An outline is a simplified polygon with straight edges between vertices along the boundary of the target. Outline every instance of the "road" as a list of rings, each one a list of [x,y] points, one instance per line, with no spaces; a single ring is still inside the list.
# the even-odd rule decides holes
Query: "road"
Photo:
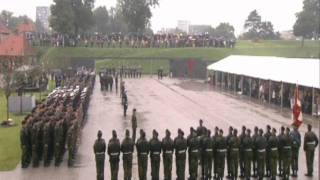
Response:
[[[151,137],[153,128],[157,130],[160,138],[164,137],[165,131],[168,128],[172,133],[173,139],[177,134],[177,129],[180,128],[188,135],[190,126],[197,127],[199,119],[203,119],[205,126],[212,130],[217,126],[223,129],[226,135],[229,126],[237,127],[239,131],[243,124],[252,129],[255,126],[265,129],[267,124],[279,129],[281,125],[288,125],[292,122],[289,116],[284,116],[276,109],[266,108],[265,106],[250,102],[239,97],[230,96],[215,90],[199,81],[191,80],[165,79],[160,81],[154,78],[145,77],[141,79],[126,79],[126,86],[128,90],[129,108],[129,116],[123,118],[119,94],[108,92],[101,92],[98,78],[97,78],[89,109],[87,122],[82,131],[81,143],[77,155],[76,164],[74,168],[68,168],[66,158],[60,167],[51,166],[47,168],[42,167],[36,168],[21,169],[20,165],[13,171],[0,173],[0,180],[18,179],[25,180],[53,180],[57,179],[62,180],[82,180],[95,179],[96,174],[93,150],[93,144],[96,138],[97,131],[102,129],[103,135],[107,142],[111,137],[111,130],[117,130],[119,139],[123,139],[125,129],[131,129],[130,117],[132,108],[136,108],[138,113],[138,127],[144,129],[147,134],[147,138]],[[307,178],[303,175],[306,171],[305,156],[301,147],[299,162],[299,175],[297,179],[301,180],[310,179],[318,179],[318,153],[316,151],[314,169],[315,178]],[[137,161],[135,155],[133,170],[133,179],[138,180],[137,167]],[[105,175],[105,179],[110,179],[110,171],[108,161],[106,157]],[[123,178],[122,162],[120,162],[119,180]],[[302,135],[306,132],[306,125],[303,125],[300,129]],[[313,123],[317,127],[313,130],[319,132],[318,125]],[[173,177],[175,177],[175,168],[173,164]],[[162,163],[161,165],[160,174],[163,174]],[[150,176],[150,166],[148,169],[148,176]]]

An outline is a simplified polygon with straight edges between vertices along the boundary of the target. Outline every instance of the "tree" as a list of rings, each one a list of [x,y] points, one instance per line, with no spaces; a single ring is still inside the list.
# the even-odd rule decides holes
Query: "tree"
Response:
[[[17,28],[17,26],[25,22],[32,22],[32,20],[27,16],[26,15],[22,16],[17,16],[19,17],[13,16],[13,13],[5,10],[2,10],[0,14],[0,23],[3,24],[8,27],[11,31],[15,31]]]
[[[118,5],[120,9],[125,21],[128,25],[129,31],[134,32],[140,33],[144,31],[146,27],[149,23],[152,16],[151,8],[157,6],[158,4],[158,0],[118,0]]]
[[[234,39],[235,37],[234,32],[235,30],[233,26],[228,23],[221,23],[215,28],[214,32],[215,36],[222,36],[229,39]]]
[[[102,33],[107,33],[109,30],[110,29],[108,25],[109,25],[109,20],[110,22],[109,15],[108,11],[105,6],[101,6],[97,8],[93,11],[93,16],[95,24],[94,29],[95,32]]]
[[[279,33],[274,32],[273,24],[269,21],[261,21],[261,17],[256,10],[253,10],[249,15],[246,21],[245,22],[244,27],[246,31],[243,35],[244,40],[245,39],[249,39],[253,40],[258,39],[279,39]]]
[[[76,35],[80,33],[80,32],[84,32],[89,29],[90,29],[92,25],[94,25],[93,13],[92,10],[94,6],[94,0],[72,0],[72,8],[74,15],[74,27],[75,33]]]
[[[301,45],[303,46],[304,39],[309,39],[313,38],[317,39],[319,38],[320,28],[320,4],[319,0],[304,0],[304,4],[303,9],[302,11],[296,14],[297,19],[293,27],[295,37],[296,36],[301,36],[302,38],[302,43]]]
[[[51,12],[50,25],[54,31],[55,31],[62,34],[73,34],[74,32],[74,14],[70,0],[54,0],[55,5],[51,5]]]

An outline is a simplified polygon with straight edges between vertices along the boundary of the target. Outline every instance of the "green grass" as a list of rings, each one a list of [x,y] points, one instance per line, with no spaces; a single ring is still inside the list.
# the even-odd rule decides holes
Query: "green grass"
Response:
[[[20,161],[21,154],[20,143],[20,135],[21,121],[25,116],[26,114],[21,115],[15,114],[10,113],[10,118],[13,119],[16,124],[16,126],[7,128],[1,127],[0,128],[0,171],[4,171],[13,170],[17,165]],[[5,120],[6,118],[6,100],[3,91],[0,90],[0,121]],[[50,81],[49,84],[49,90],[42,92],[42,99],[45,99],[49,92],[51,92],[54,88],[54,81]],[[37,100],[40,100],[40,93],[36,92],[38,93],[27,93],[31,95],[31,94],[35,96]]]

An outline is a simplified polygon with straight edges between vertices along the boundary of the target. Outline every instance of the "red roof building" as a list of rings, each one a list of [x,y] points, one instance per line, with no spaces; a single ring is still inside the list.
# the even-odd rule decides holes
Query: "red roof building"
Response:
[[[30,33],[36,32],[36,28],[34,24],[31,22],[27,22],[20,24],[17,28],[18,32],[21,33],[31,32]]]

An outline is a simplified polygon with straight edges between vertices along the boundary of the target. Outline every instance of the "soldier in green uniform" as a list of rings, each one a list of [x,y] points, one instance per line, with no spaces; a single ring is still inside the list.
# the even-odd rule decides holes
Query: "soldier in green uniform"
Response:
[[[102,133],[99,129],[97,136],[98,137],[94,144],[93,148],[95,155],[96,166],[97,176],[97,180],[103,180],[104,178],[104,166],[105,156],[106,146],[105,141],[102,137]]]
[[[270,149],[267,145],[266,150],[266,177],[270,177],[270,173],[271,169],[270,160],[271,159],[270,156]],[[267,125],[266,130],[266,134],[265,132],[264,136],[266,139],[266,141],[268,141],[271,135],[271,126],[269,125]]]
[[[109,141],[108,143],[108,147],[107,152],[109,156],[109,160],[111,173],[111,180],[117,180],[118,178],[119,164],[120,158],[120,152],[121,148],[119,139],[117,138],[117,134],[115,130],[113,130],[112,133],[112,137]]]
[[[43,155],[44,165],[45,167],[49,166],[50,163],[49,158],[48,151],[49,153],[49,143],[50,133],[49,135],[50,131],[50,122],[46,122],[43,129]]]
[[[231,176],[231,161],[230,156],[231,150],[228,145],[227,151],[227,176],[225,177],[230,178]],[[226,138],[228,144],[229,144],[229,141],[230,139],[233,135],[233,128],[231,125],[229,128],[229,132]]]
[[[242,132],[240,136],[239,135],[240,143],[240,154],[239,158],[240,172],[240,178],[243,178],[244,176],[244,151],[245,153],[243,146],[243,139],[245,138],[246,134],[246,128],[244,125],[242,128]]]
[[[301,136],[298,130],[298,127],[294,126],[293,129],[293,130],[290,134],[291,137],[293,141],[292,144],[292,158],[291,163],[292,175],[293,177],[297,177],[298,166],[299,152],[301,144]]]
[[[136,134],[137,124],[136,109],[134,107],[132,116],[131,120],[132,126],[132,134],[133,132],[132,137],[133,141],[135,142],[136,138]]]
[[[258,179],[261,180],[263,179],[265,172],[265,165],[266,153],[267,141],[265,137],[263,135],[263,131],[261,128],[259,131],[259,135],[257,137],[255,141],[255,148],[257,151],[257,171]]]
[[[123,162],[124,176],[124,180],[131,180],[132,176],[132,163],[134,147],[134,143],[130,136],[129,130],[126,130],[125,135],[125,139],[122,141],[121,146],[121,151],[123,154],[122,159],[123,157]]]
[[[284,156],[283,151],[284,138],[285,134],[284,135],[285,128],[282,126],[280,130],[280,134],[278,136],[278,155],[279,153],[278,161],[278,165],[279,167],[278,168],[280,178],[283,174],[283,160]]]
[[[277,170],[278,152],[278,139],[276,135],[276,129],[274,128],[273,127],[271,135],[268,140],[267,147],[270,151],[270,174],[271,180],[276,180]]]
[[[63,133],[61,121],[57,121],[59,122],[56,122],[55,127],[55,133],[54,138],[55,144],[55,148],[54,152],[55,156],[55,166],[59,166],[62,160],[61,149],[62,149],[61,145],[62,147],[62,137]]]
[[[21,167],[23,168],[27,168],[29,164],[28,161],[28,154],[27,150],[28,146],[28,135],[26,122],[24,119],[22,122],[22,127],[20,131],[20,138],[22,154],[21,159]]]
[[[257,144],[256,140],[259,135],[259,129],[256,125],[254,128],[254,134],[252,135],[253,147],[252,152],[253,150],[253,159],[252,157],[253,164],[252,162],[253,168],[253,177],[256,178],[258,173],[257,174],[258,168],[258,152],[256,146],[257,148]]]
[[[304,147],[303,147],[306,154],[307,168],[307,172],[305,175],[309,177],[311,177],[313,176],[313,172],[314,154],[315,150],[318,145],[318,138],[314,132],[312,131],[312,127],[309,123],[308,125],[308,132],[305,133],[304,140]]]
[[[218,167],[217,163],[218,165],[217,149],[217,143],[216,143],[219,136],[219,128],[217,127],[215,127],[215,133],[212,138],[213,146],[213,158],[214,158],[213,160],[214,164],[213,162],[214,166],[214,179],[216,179],[218,174],[217,167]]]
[[[225,163],[225,159],[227,150],[227,141],[225,137],[223,135],[223,131],[221,128],[219,131],[219,135],[217,139],[216,140],[216,145],[217,153],[216,151],[217,163],[217,172],[218,170],[217,176],[217,180],[222,180],[224,176]]]
[[[180,129],[178,129],[178,135],[174,140],[174,144],[176,160],[176,168],[177,180],[184,180],[185,178],[185,173],[186,155],[187,145],[187,141],[184,137],[184,132]]]
[[[33,167],[37,167],[39,166],[39,162],[38,151],[37,151],[39,144],[37,135],[38,129],[38,122],[34,122],[32,128],[32,136],[31,134],[32,138],[32,163]]]
[[[158,132],[155,130],[153,130],[153,136],[151,140],[149,142],[150,151],[151,167],[151,174],[152,180],[158,180],[160,179],[159,176],[160,160],[161,148],[161,142],[158,138]]]
[[[200,152],[199,154],[200,146],[200,142],[196,132],[195,132],[193,128],[190,128],[190,134],[187,139],[188,149],[189,170],[189,180],[195,180],[197,179],[198,167]]]
[[[201,118],[199,121],[199,126],[197,128],[196,135],[197,135],[200,142],[201,142],[203,137],[207,134],[206,133],[207,128],[203,125],[203,121]],[[204,176],[204,172],[203,157],[201,156],[199,157],[201,168],[201,175],[202,177]],[[200,153],[202,154],[203,153],[199,152]]]
[[[171,137],[170,138],[171,134],[170,132],[167,128],[165,138],[162,139],[162,141],[161,145],[163,154],[162,153],[163,158],[164,174],[164,180],[171,180],[172,176],[172,163],[173,159],[174,143]]]
[[[230,138],[228,142],[228,146],[230,150],[230,166],[231,164],[230,171],[230,178],[233,180],[237,179],[238,175],[239,152],[240,144],[240,139],[238,137],[238,132],[236,128],[235,130],[234,128],[232,137]]]
[[[286,131],[283,142],[283,180],[288,180],[290,175],[290,171],[292,150],[292,139],[290,135],[290,129],[288,128],[286,128]]]
[[[213,143],[211,137],[211,131],[209,130],[207,130],[206,137],[205,135],[202,141],[201,146],[201,147],[203,154],[202,154],[204,162],[203,161],[204,169],[204,175],[203,179],[204,179],[208,180],[212,178],[212,169],[213,151]]]
[[[146,180],[147,178],[148,159],[149,148],[149,144],[146,138],[145,132],[141,129],[140,132],[140,137],[137,141],[136,146],[138,158],[138,165],[139,179],[142,180]]]
[[[68,165],[69,167],[73,166],[75,159],[75,153],[76,139],[75,128],[74,130],[75,125],[73,123],[68,129],[67,134],[67,138],[68,154]]]
[[[251,136],[251,131],[252,130],[248,129],[246,130],[246,134],[242,141],[242,145],[241,143],[244,153],[243,151],[244,168],[244,176],[246,180],[250,180],[251,174],[251,166],[253,153],[252,150],[253,146],[253,142]]]

